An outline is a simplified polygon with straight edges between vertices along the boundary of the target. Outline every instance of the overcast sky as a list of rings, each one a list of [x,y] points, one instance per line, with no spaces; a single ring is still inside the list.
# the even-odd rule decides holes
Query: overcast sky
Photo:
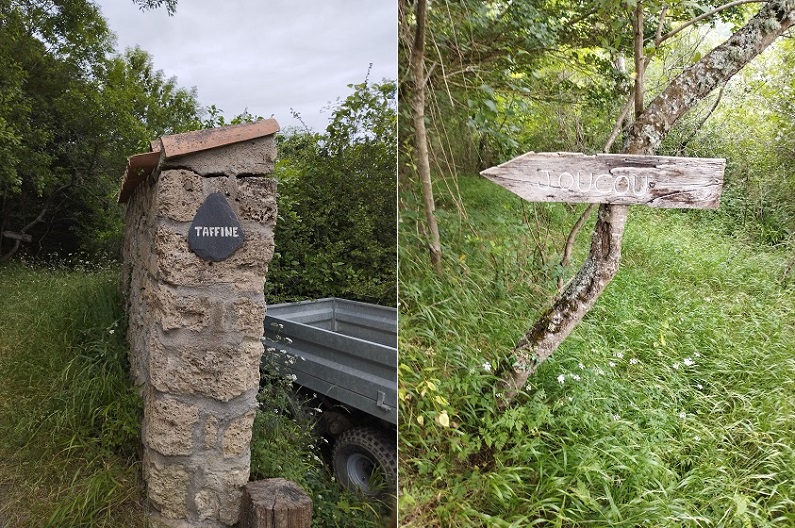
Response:
[[[204,106],[215,104],[228,119],[248,110],[251,114],[276,118],[282,128],[301,125],[290,114],[291,107],[299,113],[306,124],[317,131],[324,131],[330,117],[329,104],[352,93],[347,84],[362,83],[372,62],[371,80],[395,79],[397,68],[397,0],[180,0],[175,16],[169,17],[165,8],[142,12],[129,0],[96,0],[118,40],[117,51],[138,45],[152,55],[156,69],[162,70],[167,77],[176,76],[180,87],[197,87],[199,101]]]

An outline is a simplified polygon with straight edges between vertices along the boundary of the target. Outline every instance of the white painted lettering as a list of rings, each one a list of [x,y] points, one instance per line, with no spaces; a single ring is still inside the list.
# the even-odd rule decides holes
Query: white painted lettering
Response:
[[[573,175],[567,172],[565,172],[560,174],[559,181],[559,187],[563,189],[569,190],[573,187],[575,183],[575,179]],[[569,181],[568,182],[567,186],[564,186],[563,181],[564,177],[567,177]]]
[[[546,170],[544,170],[540,172],[542,172],[546,173],[546,183],[541,182],[540,184],[539,182],[539,187],[543,189],[547,189],[550,188],[551,183],[550,176],[550,171]]]
[[[643,196],[654,186],[654,182],[649,182],[649,175],[622,174],[615,176],[609,173],[594,174],[593,172],[563,172],[556,174],[549,170],[540,170],[536,184],[542,190],[552,189],[571,190],[583,193],[595,193],[609,195],[613,194]],[[234,236],[238,236],[234,227],[235,232]]]
[[[583,180],[582,174],[578,172],[577,175],[577,189],[582,192],[586,192],[590,190],[593,183],[593,173],[588,174],[589,178],[587,187],[583,188],[581,184]]]
[[[236,226],[194,226],[196,237],[240,237],[239,228]]]
[[[612,185],[610,181],[612,177],[608,174],[601,174],[596,177],[594,184],[594,189],[598,191],[598,192],[609,193],[611,190]],[[607,179],[607,188],[600,188],[599,185],[603,179]]]

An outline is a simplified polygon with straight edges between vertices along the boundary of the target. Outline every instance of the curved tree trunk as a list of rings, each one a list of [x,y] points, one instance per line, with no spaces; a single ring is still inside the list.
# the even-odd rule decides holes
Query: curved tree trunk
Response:
[[[653,154],[672,127],[689,109],[727,81],[795,23],[795,0],[770,0],[753,18],[726,41],[681,74],[664,89],[636,119],[624,149],[626,154]],[[572,281],[549,309],[545,311],[514,348],[512,369],[503,375],[505,387],[501,408],[507,406],[542,362],[552,354],[589,311],[619,269],[621,246],[627,214],[627,206],[608,205],[602,204],[592,236],[589,255]]]

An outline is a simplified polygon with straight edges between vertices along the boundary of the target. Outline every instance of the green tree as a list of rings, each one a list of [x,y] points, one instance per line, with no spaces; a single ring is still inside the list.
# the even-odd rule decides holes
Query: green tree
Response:
[[[156,9],[165,6],[170,16],[175,14],[178,2],[178,0],[133,0],[133,3],[139,6],[140,9],[145,10]]]
[[[279,180],[279,219],[276,230],[276,254],[271,264],[266,291],[270,302],[326,296],[336,296],[391,305],[395,305],[396,236],[395,225],[396,111],[394,82],[365,83],[349,86],[355,91],[334,107],[329,125],[324,134],[304,130],[287,130],[279,139],[279,158],[275,173]]]
[[[628,154],[655,154],[672,128],[685,114],[717,88],[723,86],[737,73],[795,24],[795,3],[788,0],[772,0],[760,9],[754,17],[741,27],[725,42],[681,72],[644,108],[636,108],[636,116],[623,151]],[[505,375],[507,402],[524,386],[529,376],[555,351],[591,308],[618,271],[628,206],[602,204],[599,209],[599,215],[593,231],[590,252],[580,270],[550,308],[546,310],[518,343],[513,352],[513,366]],[[636,64],[643,63],[644,36],[639,32],[635,60]],[[643,21],[642,3],[636,5],[637,21]],[[642,93],[642,75],[637,75],[636,93]]]
[[[175,80],[154,69],[151,58],[139,49],[129,50],[124,56],[111,56],[112,38],[96,6],[86,0],[71,0],[54,3],[33,3],[1,0],[0,65],[0,135],[5,139],[0,147],[0,234],[0,256],[10,258],[22,247],[37,255],[75,252],[115,252],[121,231],[121,214],[114,200],[127,156],[148,147],[148,140],[159,135],[201,128],[200,111],[195,92],[178,88]]]

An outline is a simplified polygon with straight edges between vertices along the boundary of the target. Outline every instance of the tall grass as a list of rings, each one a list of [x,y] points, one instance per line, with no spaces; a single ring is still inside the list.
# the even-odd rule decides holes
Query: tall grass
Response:
[[[260,406],[254,424],[251,465],[252,479],[280,477],[299,483],[313,500],[313,512],[312,527],[317,528],[382,528],[390,506],[359,494],[351,493],[336,481],[329,463],[330,447],[327,440],[319,435],[316,422],[319,416],[304,396],[296,394],[291,382],[281,374],[266,368],[263,372],[262,387],[258,396]]]
[[[118,269],[112,266],[97,268],[52,266],[48,268],[17,263],[0,267],[0,388],[0,480],[4,482],[0,502],[0,525],[20,527],[144,526],[143,509],[136,457],[141,403],[127,376],[124,320],[118,289]]]
[[[633,208],[627,225],[621,270],[591,312],[555,354],[537,371],[519,402],[503,413],[496,410],[499,387],[493,372],[553,293],[555,276],[573,273],[556,268],[554,249],[576,217],[566,206],[524,206],[513,196],[481,179],[462,178],[460,184],[470,223],[441,214],[446,270],[442,277],[431,273],[416,237],[411,212],[401,219],[400,284],[401,522],[408,527],[523,526],[787,526],[795,524],[795,377],[795,309],[792,285],[778,283],[789,257],[772,248],[741,246],[728,236],[717,215]],[[580,260],[589,240],[585,229],[577,248]],[[403,209],[414,210],[411,196],[404,196]]]

